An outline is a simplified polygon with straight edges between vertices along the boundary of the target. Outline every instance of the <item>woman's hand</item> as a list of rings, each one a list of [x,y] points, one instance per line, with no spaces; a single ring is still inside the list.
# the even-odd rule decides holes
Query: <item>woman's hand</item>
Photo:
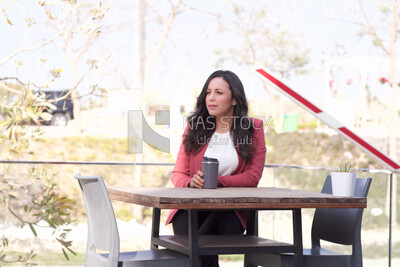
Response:
[[[204,182],[203,178],[202,180],[203,175],[202,171],[199,170],[193,177],[190,182],[189,185],[190,188],[197,188],[201,189],[203,186]]]

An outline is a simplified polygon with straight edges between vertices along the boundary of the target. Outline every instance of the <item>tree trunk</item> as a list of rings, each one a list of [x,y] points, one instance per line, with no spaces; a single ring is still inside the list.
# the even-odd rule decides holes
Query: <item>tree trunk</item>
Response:
[[[146,33],[145,31],[146,27],[145,22],[146,4],[146,0],[138,0],[136,10],[137,10],[135,28],[137,28],[136,31],[135,57],[134,62],[135,62],[134,75],[134,87],[141,90],[143,96],[144,85],[143,87],[144,78],[145,60],[146,56],[145,49],[145,41]],[[141,187],[142,173],[142,165],[136,165],[134,170],[133,187]],[[143,221],[143,207],[138,205],[133,205],[133,214],[134,218],[138,221]],[[144,150],[141,154],[136,154],[135,159],[136,162],[143,162],[143,156]],[[146,116],[145,108],[142,101],[142,105],[141,107],[144,114]],[[145,146],[143,143],[143,149]]]
[[[178,0],[173,6],[172,10],[167,19],[164,25],[164,28],[162,33],[156,44],[156,45],[152,52],[149,60],[144,65],[145,59],[144,51],[145,35],[145,25],[144,21],[145,13],[145,1],[141,0],[138,4],[138,9],[140,14],[138,17],[138,26],[140,31],[139,36],[143,43],[138,42],[139,50],[141,46],[144,49],[140,53],[138,60],[142,62],[144,64],[139,64],[139,69],[144,68],[143,76],[143,80],[141,89],[142,93],[141,98],[141,109],[145,117],[148,115],[148,92],[150,88],[150,84],[152,75],[156,62],[158,56],[161,52],[162,48],[164,45],[167,37],[171,28],[172,23],[176,15],[182,0]],[[137,186],[141,186],[142,182],[142,166],[135,166],[134,185]],[[143,152],[136,155],[136,162],[142,162],[144,157],[144,152],[148,146],[145,144],[143,144]],[[134,210],[134,216],[139,220],[143,217],[139,212]]]
[[[162,33],[156,44],[155,48],[153,50],[150,58],[146,65],[144,76],[143,88],[142,95],[142,109],[144,112],[147,111],[147,96],[150,86],[151,79],[155,64],[159,54],[160,54],[170,30],[173,21],[176,16],[177,12],[182,0],[177,0],[172,9],[164,25],[164,28]]]

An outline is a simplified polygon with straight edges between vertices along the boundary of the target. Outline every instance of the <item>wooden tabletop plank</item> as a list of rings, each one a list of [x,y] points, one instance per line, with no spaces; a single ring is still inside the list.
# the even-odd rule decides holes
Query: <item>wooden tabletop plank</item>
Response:
[[[109,186],[108,191],[111,198],[117,200],[147,206],[162,208],[197,209],[206,208],[226,209],[235,208],[280,208],[316,208],[320,207],[345,208],[365,208],[367,204],[367,198],[349,197],[339,197],[328,194],[272,187],[263,187],[253,188],[247,187],[241,188],[235,187],[212,189],[172,188],[125,188]]]

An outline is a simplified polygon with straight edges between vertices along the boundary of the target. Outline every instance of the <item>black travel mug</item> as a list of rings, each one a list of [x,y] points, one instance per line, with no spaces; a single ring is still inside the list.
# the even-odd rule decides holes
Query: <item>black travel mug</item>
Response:
[[[203,177],[204,181],[203,188],[212,189],[213,189],[217,188],[218,178],[218,171],[219,163],[218,159],[213,158],[203,157],[202,163],[202,167]]]

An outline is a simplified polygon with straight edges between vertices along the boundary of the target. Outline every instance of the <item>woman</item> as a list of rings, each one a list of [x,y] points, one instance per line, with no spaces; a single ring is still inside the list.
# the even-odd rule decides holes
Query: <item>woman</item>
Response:
[[[171,179],[175,187],[188,187],[201,189],[204,183],[202,170],[202,156],[217,158],[219,162],[218,181],[218,187],[256,187],[262,175],[264,167],[266,149],[262,120],[247,117],[248,107],[243,85],[237,75],[230,71],[218,70],[211,74],[207,80],[198,98],[195,110],[188,119],[188,125],[184,133],[184,137],[177,158],[176,164]],[[247,211],[200,211],[198,215],[199,234],[242,234],[246,228]],[[188,235],[188,212],[184,210],[171,210],[166,223],[173,223],[174,233],[178,235]],[[202,266],[218,266],[218,256],[202,256]]]

